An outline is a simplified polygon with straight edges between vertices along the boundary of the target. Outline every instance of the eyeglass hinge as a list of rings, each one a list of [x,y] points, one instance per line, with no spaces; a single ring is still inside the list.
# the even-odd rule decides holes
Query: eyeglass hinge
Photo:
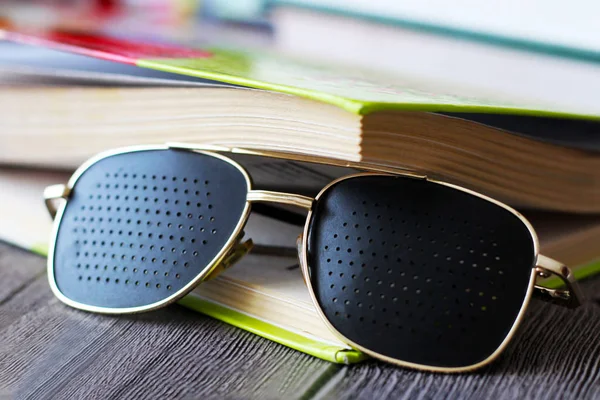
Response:
[[[46,187],[43,194],[46,206],[51,217],[54,218],[57,212],[56,201],[59,200],[65,200],[70,196],[71,190],[67,185],[63,184],[57,184]]]
[[[545,301],[570,308],[575,308],[581,305],[583,301],[583,296],[575,279],[570,269],[562,263],[545,256],[539,254],[536,269],[536,279],[542,280],[540,283],[535,285],[535,292],[536,296]],[[557,282],[550,281],[554,277],[558,278]]]

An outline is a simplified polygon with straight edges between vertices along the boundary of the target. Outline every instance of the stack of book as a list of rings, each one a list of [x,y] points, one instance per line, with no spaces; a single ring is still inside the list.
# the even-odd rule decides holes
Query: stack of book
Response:
[[[286,152],[406,168],[454,182],[518,207],[532,222],[539,234],[543,253],[573,266],[580,279],[600,270],[600,115],[584,108],[567,110],[543,103],[492,100],[465,94],[455,88],[369,70],[319,65],[264,52],[188,46],[71,32],[32,33],[7,30],[0,32],[0,108],[0,184],[3,189],[0,207],[0,238],[44,254],[51,225],[41,198],[44,185],[65,182],[75,167],[99,151],[130,145],[178,142]],[[199,286],[180,302],[186,306],[294,348],[334,362],[356,362],[364,357],[334,337],[320,320],[307,292],[295,258],[285,252],[274,256],[251,255],[219,277]],[[292,162],[285,170],[266,164],[255,165],[253,176],[266,181],[276,175],[292,190],[305,191],[323,187],[342,172],[316,166],[300,166]],[[259,244],[293,247],[301,226],[255,214],[247,232]]]

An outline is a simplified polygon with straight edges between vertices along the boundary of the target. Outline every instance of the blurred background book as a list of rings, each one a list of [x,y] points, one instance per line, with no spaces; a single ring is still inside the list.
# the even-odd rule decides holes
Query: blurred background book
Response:
[[[395,1],[287,0],[248,0],[236,2],[206,1],[203,10],[204,14],[231,23],[256,23],[268,25],[272,34],[272,45],[280,51],[299,57],[359,66],[396,73],[445,84],[453,84],[473,93],[549,102],[566,107],[600,107],[600,100],[594,95],[600,87],[600,29],[593,16],[600,11],[598,3],[587,0],[579,0],[568,4],[558,1],[507,1],[479,2],[472,0],[462,0],[455,2],[433,1]]]

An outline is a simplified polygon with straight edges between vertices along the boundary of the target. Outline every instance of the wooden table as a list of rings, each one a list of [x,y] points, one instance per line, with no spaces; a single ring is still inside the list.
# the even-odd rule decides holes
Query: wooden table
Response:
[[[48,286],[43,258],[0,243],[0,398],[70,398],[75,399],[98,398],[199,398],[264,399],[353,398],[381,399],[390,398],[470,398],[515,399],[519,398],[600,399],[600,278],[583,284],[587,297],[595,298],[579,309],[572,311],[534,301],[516,338],[501,358],[490,367],[472,374],[450,375],[423,373],[391,366],[373,361],[353,366],[334,365],[293,350],[178,306],[139,316],[113,317],[90,314],[68,308],[54,298]]]

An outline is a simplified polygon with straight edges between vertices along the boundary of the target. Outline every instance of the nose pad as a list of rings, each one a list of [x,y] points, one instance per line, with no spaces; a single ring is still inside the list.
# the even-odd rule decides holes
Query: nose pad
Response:
[[[229,268],[234,265],[240,260],[247,254],[251,251],[254,245],[252,238],[245,241],[240,240],[243,238],[244,232],[239,236],[237,244],[225,255],[223,259],[204,280],[205,281],[211,280],[215,278]]]

